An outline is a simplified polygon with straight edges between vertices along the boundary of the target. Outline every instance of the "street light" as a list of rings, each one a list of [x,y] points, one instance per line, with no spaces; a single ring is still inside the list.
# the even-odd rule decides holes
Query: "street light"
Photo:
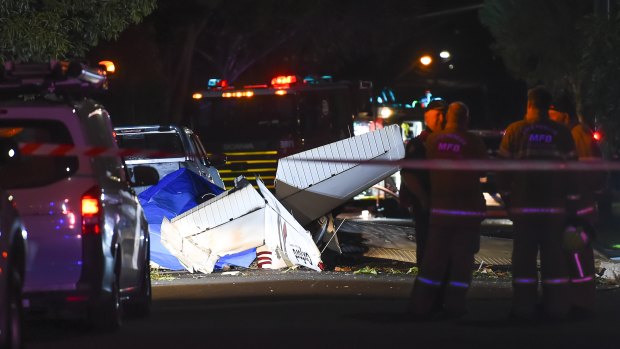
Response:
[[[419,60],[422,65],[427,66],[431,64],[433,60],[432,60],[431,56],[427,55],[425,55],[421,57],[420,60]]]
[[[387,107],[382,107],[380,110],[379,114],[381,118],[386,119],[392,116],[393,115],[393,111],[391,108]]]
[[[440,52],[439,55],[442,59],[446,60],[450,58],[451,56],[450,52],[445,50],[444,50]]]

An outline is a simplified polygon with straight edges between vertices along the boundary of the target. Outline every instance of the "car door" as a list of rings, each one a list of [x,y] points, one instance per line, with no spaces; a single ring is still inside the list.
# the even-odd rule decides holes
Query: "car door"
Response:
[[[144,259],[145,239],[141,225],[142,210],[135,193],[129,185],[122,159],[117,155],[119,150],[113,135],[113,129],[107,112],[101,111],[100,115],[96,115],[88,119],[87,126],[89,137],[95,146],[111,149],[113,154],[115,149],[117,154],[106,156],[95,157],[93,160],[102,190],[102,198],[106,223],[114,231],[108,232],[114,236],[110,248],[120,247],[120,255],[121,269],[119,280],[121,290],[137,287]],[[90,135],[93,131],[97,133],[97,137]]]
[[[207,179],[221,188],[225,190],[225,186],[220,176],[219,171],[215,167],[211,165],[208,159],[207,153],[198,136],[192,132],[188,132],[188,136],[191,141],[192,145],[195,149],[197,160],[201,169],[201,171]]]

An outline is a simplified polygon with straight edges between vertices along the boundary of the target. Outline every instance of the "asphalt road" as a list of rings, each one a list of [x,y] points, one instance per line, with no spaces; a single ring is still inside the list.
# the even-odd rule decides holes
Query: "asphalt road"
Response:
[[[515,323],[507,317],[510,299],[510,284],[502,281],[497,282],[475,281],[470,296],[470,313],[460,320],[438,319],[426,322],[412,322],[404,311],[413,280],[411,276],[377,276],[293,271],[289,273],[281,273],[228,276],[222,275],[197,277],[187,274],[175,280],[155,282],[153,314],[147,319],[127,319],[121,330],[110,334],[93,333],[77,321],[60,321],[28,320],[26,332],[26,348],[107,348],[298,348],[393,348],[406,347],[433,348],[453,347],[470,348],[618,348],[620,341],[620,288],[599,289],[598,315],[590,319],[549,322]]]

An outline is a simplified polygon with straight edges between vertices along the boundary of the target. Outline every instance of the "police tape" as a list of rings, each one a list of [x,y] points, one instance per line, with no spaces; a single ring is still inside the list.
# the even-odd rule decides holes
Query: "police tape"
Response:
[[[479,171],[598,171],[620,171],[620,162],[614,161],[608,161],[600,159],[586,159],[570,161],[537,160],[491,159],[482,160],[470,159],[451,160],[445,159],[406,159],[396,160],[374,159],[367,160],[353,159],[341,159],[293,158],[289,157],[286,161],[305,162],[311,162],[331,164],[354,164],[364,166],[397,166],[403,169],[438,170]]]
[[[150,158],[173,157],[184,157],[187,155],[182,153],[159,151],[153,151],[141,149],[124,149],[113,147],[81,147],[69,144],[32,143],[19,143],[18,145],[20,156],[50,156],[54,157],[77,156],[96,157],[100,156],[127,157],[137,156]]]
[[[379,159],[314,158],[305,158],[293,156],[288,156],[285,161],[324,163],[329,164],[350,164],[364,166],[391,166],[406,169],[477,171],[610,171],[620,171],[620,161],[610,161],[597,158],[580,159],[579,161],[566,161],[544,160],[475,159],[467,160],[427,159],[401,159],[397,160]],[[112,147],[83,147],[66,144],[32,143],[19,143],[19,149],[21,156],[51,156],[55,157],[72,156],[84,156],[91,157],[108,156],[152,158],[184,158],[193,154],[159,151],[154,151],[142,149],[131,149]]]

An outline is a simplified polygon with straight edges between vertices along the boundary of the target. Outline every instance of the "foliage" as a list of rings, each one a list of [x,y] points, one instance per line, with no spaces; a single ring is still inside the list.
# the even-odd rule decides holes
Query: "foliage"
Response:
[[[202,4],[211,4],[202,8],[206,21],[201,33],[197,38],[196,47],[198,61],[208,65],[222,78],[234,81],[251,68],[261,64],[289,68],[303,67],[307,70],[321,66],[323,70],[327,66],[335,67],[342,66],[355,57],[366,56],[385,58],[389,48],[394,48],[414,25],[419,1],[385,3],[378,0],[344,0],[336,2],[327,0],[311,0],[291,2],[283,2],[275,0],[263,0],[259,2],[247,0],[228,2],[202,0]],[[254,16],[242,15],[253,12]]]
[[[378,273],[377,269],[369,266],[364,266],[364,267],[353,272],[353,274],[365,274],[374,275],[378,275]]]
[[[1,0],[0,5],[0,60],[39,61],[62,58],[83,57],[89,49],[97,45],[100,39],[108,40],[117,38],[118,34],[131,24],[139,23],[143,17],[155,10],[156,0]]]
[[[525,80],[531,86],[535,84],[544,84],[556,95],[567,94],[572,97],[578,115],[591,122],[596,120],[597,125],[605,127],[609,147],[617,148],[620,143],[620,123],[615,116],[620,112],[620,24],[619,13],[614,12],[607,14],[594,13],[595,8],[592,1],[573,0],[485,0],[484,7],[480,13],[480,19],[490,30],[496,41],[495,49],[502,57],[506,65],[515,77]],[[620,1],[611,1],[617,9]]]
[[[486,0],[480,14],[481,22],[487,26],[495,38],[496,42],[494,48],[502,57],[506,66],[516,77],[526,80],[530,86],[535,84],[542,83],[555,92],[560,92],[576,77],[580,56],[580,46],[581,36],[577,27],[586,11],[587,3],[581,0]]]
[[[156,38],[159,48],[157,58],[166,91],[160,112],[164,117],[159,122],[182,122],[186,112],[182,109],[190,94],[189,87],[203,87],[209,77],[225,78],[231,82],[248,81],[263,81],[274,75],[293,71],[301,75],[308,73],[330,73],[348,65],[355,60],[380,66],[390,59],[392,54],[398,54],[406,36],[410,37],[421,0],[402,2],[393,1],[386,3],[380,0],[307,0],[303,1],[251,0],[224,1],[220,0],[160,0],[156,11],[143,26],[150,26],[154,34],[146,39]]]
[[[412,266],[414,267],[409,268],[407,272],[406,273],[406,274],[417,275],[419,274],[419,268],[416,266]]]
[[[177,279],[174,277],[161,272],[163,271],[159,268],[151,268],[151,279],[154,281],[171,281]]]
[[[584,109],[591,111],[597,117],[597,121],[605,131],[610,153],[617,153],[620,146],[620,119],[616,116],[620,114],[620,18],[617,16],[608,20],[601,20],[594,16],[589,16],[583,23],[583,31],[589,33],[588,38],[584,43],[581,57],[580,70],[584,77],[583,88]]]

